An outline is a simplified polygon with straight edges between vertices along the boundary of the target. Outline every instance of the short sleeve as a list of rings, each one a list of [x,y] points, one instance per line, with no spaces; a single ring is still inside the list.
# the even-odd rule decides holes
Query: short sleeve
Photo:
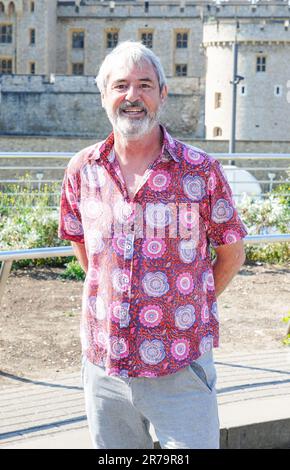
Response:
[[[221,164],[219,161],[215,160],[212,164],[208,182],[209,202],[210,200],[209,209],[208,238],[213,247],[221,245],[234,243],[243,238],[247,235],[247,230],[239,215],[234,203],[232,191],[228,182]]]
[[[84,243],[84,235],[80,211],[79,208],[79,190],[76,175],[70,175],[66,168],[61,190],[58,235],[59,238],[69,240],[80,243]]]

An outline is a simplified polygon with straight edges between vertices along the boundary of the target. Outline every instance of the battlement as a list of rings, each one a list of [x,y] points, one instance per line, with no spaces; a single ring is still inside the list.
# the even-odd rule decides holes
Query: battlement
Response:
[[[272,18],[273,16],[277,18],[289,18],[290,14],[290,4],[288,0],[275,1],[271,0],[207,0],[191,1],[181,0],[165,1],[155,0],[145,1],[141,0],[125,1],[102,1],[98,0],[70,1],[62,1],[57,2],[57,14],[58,18],[64,18],[73,17],[78,18],[101,17],[109,19],[118,18],[142,17],[149,18],[198,17],[202,19],[211,18]]]
[[[0,76],[1,91],[3,93],[7,92],[12,93],[42,93],[46,92],[57,93],[99,93],[98,89],[95,83],[95,76],[77,76],[57,75],[53,74],[49,75],[16,75],[12,74],[10,75],[4,75]]]
[[[239,43],[246,43],[250,44],[261,43],[269,44],[290,43],[290,35],[289,20],[275,20],[271,18],[266,20],[258,20],[250,22],[244,19],[239,21],[238,26],[236,20],[232,20],[227,19],[220,21],[214,20],[210,20],[204,24],[203,31],[203,46],[214,45],[222,46],[233,42],[236,38]]]

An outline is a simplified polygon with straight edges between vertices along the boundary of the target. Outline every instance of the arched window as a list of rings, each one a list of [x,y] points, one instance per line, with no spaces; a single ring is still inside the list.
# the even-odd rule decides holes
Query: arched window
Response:
[[[4,2],[0,2],[0,14],[5,12],[5,7],[3,3]]]
[[[213,132],[213,136],[216,137],[222,136],[222,129],[219,127],[214,127]]]
[[[8,6],[8,15],[11,15],[15,13],[15,6],[14,2],[11,1]]]

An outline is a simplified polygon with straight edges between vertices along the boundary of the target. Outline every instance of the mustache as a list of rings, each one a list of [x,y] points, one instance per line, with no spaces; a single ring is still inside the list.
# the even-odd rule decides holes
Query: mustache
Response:
[[[129,101],[126,101],[122,103],[121,104],[119,107],[120,110],[129,109],[127,108],[136,107],[143,109],[141,110],[147,111],[147,109],[143,102],[139,101],[137,101],[133,102],[133,103]]]

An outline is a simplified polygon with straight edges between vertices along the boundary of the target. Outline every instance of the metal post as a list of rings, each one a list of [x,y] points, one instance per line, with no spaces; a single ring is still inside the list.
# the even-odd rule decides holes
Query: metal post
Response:
[[[232,89],[232,102],[231,125],[231,131],[229,143],[229,153],[235,153],[236,126],[236,107],[237,85],[237,75],[238,53],[238,44],[236,38],[235,39],[232,50],[233,52],[233,70],[232,81],[231,83],[233,88]],[[234,165],[235,161],[229,160],[229,165]]]
[[[13,260],[5,260],[7,261],[2,261],[2,264],[0,272],[0,303],[3,296],[7,279],[8,279],[12,266]]]

